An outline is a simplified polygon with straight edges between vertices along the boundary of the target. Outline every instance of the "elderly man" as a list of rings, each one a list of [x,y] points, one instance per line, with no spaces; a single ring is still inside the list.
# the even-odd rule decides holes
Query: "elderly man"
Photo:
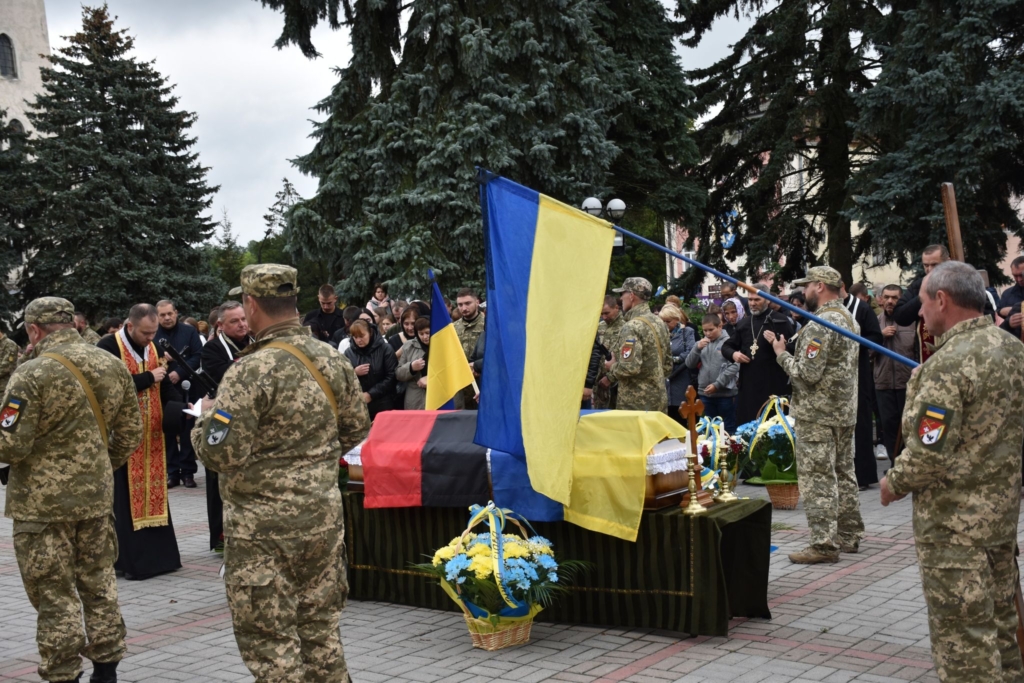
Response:
[[[789,394],[789,381],[785,372],[775,361],[770,349],[771,343],[764,333],[768,332],[790,339],[796,330],[793,320],[784,314],[770,309],[768,300],[757,294],[749,295],[750,315],[736,323],[735,330],[729,332],[729,338],[722,346],[722,354],[726,361],[740,363],[739,388],[736,415],[736,424],[743,424],[756,418],[761,407],[770,396]],[[755,286],[759,292],[768,292],[768,286],[761,284]]]
[[[907,402],[902,421],[905,448],[880,484],[883,506],[912,493],[915,541],[928,613],[933,657],[940,680],[949,682],[1024,681],[1024,669],[1015,639],[1016,617],[1012,601],[1018,580],[1015,552],[1021,488],[1021,444],[1024,439],[1024,347],[1016,339],[999,331],[983,312],[987,302],[983,281],[972,266],[952,261],[933,267],[920,288],[920,315],[936,339],[934,355],[914,372],[907,386]]]

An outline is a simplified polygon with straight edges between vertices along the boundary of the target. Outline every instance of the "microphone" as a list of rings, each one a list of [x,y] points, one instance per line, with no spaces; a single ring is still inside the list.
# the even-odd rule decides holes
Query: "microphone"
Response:
[[[181,383],[181,388],[186,392],[190,391],[191,386],[191,382],[188,380],[183,380]]]

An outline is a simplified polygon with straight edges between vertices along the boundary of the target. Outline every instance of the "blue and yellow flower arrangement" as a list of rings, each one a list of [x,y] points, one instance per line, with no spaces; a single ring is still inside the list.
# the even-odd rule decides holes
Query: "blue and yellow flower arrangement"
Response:
[[[429,563],[419,564],[416,568],[439,579],[441,587],[462,608],[474,647],[493,650],[528,642],[534,617],[566,589],[566,585],[584,566],[584,562],[557,562],[550,541],[537,535],[528,535],[529,523],[512,511],[500,509],[490,502],[486,507],[473,506],[466,530],[447,545],[437,549]],[[515,526],[522,535],[505,533],[506,523]],[[482,523],[490,530],[474,534],[473,529]]]

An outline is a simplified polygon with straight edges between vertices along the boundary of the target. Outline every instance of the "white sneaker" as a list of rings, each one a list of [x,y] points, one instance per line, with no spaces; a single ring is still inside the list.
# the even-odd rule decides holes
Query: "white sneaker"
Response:
[[[877,461],[888,461],[889,457],[884,445],[880,444],[875,446],[875,456]]]

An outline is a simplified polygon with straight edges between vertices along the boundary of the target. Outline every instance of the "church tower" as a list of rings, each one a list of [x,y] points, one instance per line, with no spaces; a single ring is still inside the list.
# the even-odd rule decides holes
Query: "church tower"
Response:
[[[33,102],[42,88],[40,68],[47,65],[50,52],[44,0],[0,0],[0,109],[6,110],[6,117],[9,124],[31,132],[32,126],[25,113],[28,108],[26,101]]]

